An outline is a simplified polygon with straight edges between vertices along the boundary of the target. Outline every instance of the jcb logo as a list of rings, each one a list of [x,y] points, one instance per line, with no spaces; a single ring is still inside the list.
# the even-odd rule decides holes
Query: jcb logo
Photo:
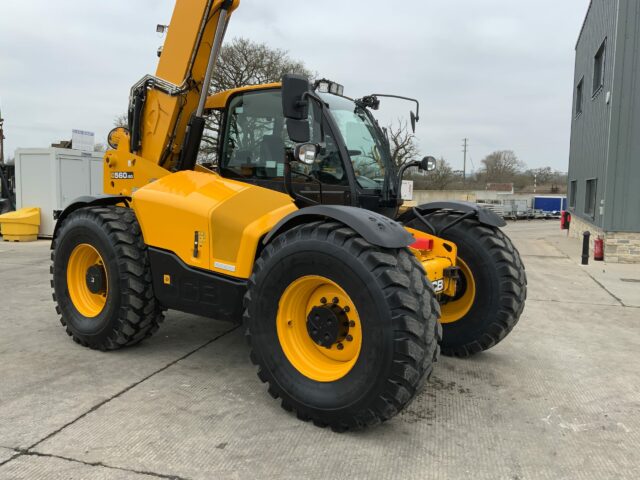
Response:
[[[439,292],[443,290],[444,290],[444,279],[438,279],[440,280],[433,281],[432,284],[433,288],[435,292]]]

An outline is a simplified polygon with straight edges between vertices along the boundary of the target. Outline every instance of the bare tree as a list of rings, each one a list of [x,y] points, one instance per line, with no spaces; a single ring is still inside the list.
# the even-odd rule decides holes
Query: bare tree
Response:
[[[388,125],[387,130],[390,144],[392,160],[397,169],[407,163],[417,159],[419,152],[416,137],[408,127],[406,120],[399,119],[394,125]]]
[[[123,127],[128,128],[128,116],[125,112],[125,114],[122,114],[115,117],[113,123],[114,127]]]
[[[285,73],[297,73],[311,78],[315,76],[301,61],[290,58],[286,50],[270,48],[266,43],[257,43],[245,38],[235,38],[229,43],[222,47],[217,66],[210,87],[210,94],[217,92],[249,85],[279,82]],[[200,155],[202,161],[215,162],[215,156],[220,123],[220,113],[213,113],[207,120],[206,129],[201,146]]]
[[[525,166],[523,162],[519,160],[514,152],[510,150],[504,150],[500,151],[496,151],[490,154],[481,161],[483,165],[480,174],[483,180],[488,183],[490,182],[494,183],[513,182],[518,173],[522,171]]]

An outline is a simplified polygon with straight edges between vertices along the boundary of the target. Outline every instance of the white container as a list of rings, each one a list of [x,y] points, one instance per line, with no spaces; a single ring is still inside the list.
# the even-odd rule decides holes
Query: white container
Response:
[[[54,212],[62,210],[78,197],[89,195],[101,195],[103,191],[103,152],[82,152],[78,150],[55,148],[22,148],[15,151],[16,193],[16,208],[31,207],[39,207],[41,211],[41,220],[39,236],[52,237],[55,225]]]

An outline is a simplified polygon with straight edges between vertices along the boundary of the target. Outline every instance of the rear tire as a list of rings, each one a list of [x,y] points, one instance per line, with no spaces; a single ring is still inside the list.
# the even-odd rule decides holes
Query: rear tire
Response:
[[[490,348],[504,339],[516,325],[524,308],[527,290],[527,281],[524,266],[517,250],[511,241],[500,229],[481,224],[476,218],[468,218],[441,233],[441,238],[454,242],[458,249],[458,258],[462,260],[471,272],[475,289],[475,296],[467,313],[457,320],[448,322],[446,304],[442,305],[442,325],[443,329],[442,354],[450,356],[467,357]],[[426,217],[437,231],[462,215],[454,212],[437,212]],[[409,227],[431,233],[420,220],[416,219],[409,223]]]
[[[351,229],[339,223],[320,221],[296,227],[282,234],[267,245],[256,262],[245,299],[244,325],[253,363],[258,365],[258,377],[269,385],[268,391],[275,398],[281,398],[282,409],[295,412],[300,419],[311,420],[319,427],[329,426],[336,431],[354,430],[382,422],[394,416],[408,404],[431,373],[439,352],[438,343],[441,333],[438,322],[439,308],[421,265],[407,249],[387,249],[373,246]],[[361,345],[352,365],[340,371],[336,378],[328,376],[322,382],[322,369],[315,375],[302,373],[298,360],[288,352],[281,329],[292,328],[300,320],[309,329],[307,318],[293,318],[282,326],[280,316],[287,307],[287,292],[302,279],[323,278],[327,284],[333,284],[353,302],[347,318],[351,321],[354,308],[361,323]],[[303,366],[308,359],[303,353],[300,357]],[[322,346],[313,345],[323,353]]]
[[[131,209],[113,206],[83,208],[75,211],[64,219],[52,244],[52,276],[53,298],[62,324],[77,343],[94,349],[111,350],[135,344],[152,335],[158,328],[163,319],[162,308],[154,297],[149,261],[139,225]],[[83,267],[91,263],[96,263],[91,268],[98,272],[97,279],[103,287],[97,295],[87,290],[89,280],[82,276]],[[82,263],[89,255],[89,262]],[[77,253],[85,253],[84,258]]]

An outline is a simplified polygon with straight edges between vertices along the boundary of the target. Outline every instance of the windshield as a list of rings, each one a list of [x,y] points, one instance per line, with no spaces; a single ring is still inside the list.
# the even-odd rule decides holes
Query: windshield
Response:
[[[386,166],[390,164],[388,148],[379,128],[375,124],[372,118],[365,109],[358,106],[352,101],[343,97],[320,93],[321,98],[330,105],[330,112],[338,127],[346,145],[358,183],[364,188],[382,188],[385,180]]]

